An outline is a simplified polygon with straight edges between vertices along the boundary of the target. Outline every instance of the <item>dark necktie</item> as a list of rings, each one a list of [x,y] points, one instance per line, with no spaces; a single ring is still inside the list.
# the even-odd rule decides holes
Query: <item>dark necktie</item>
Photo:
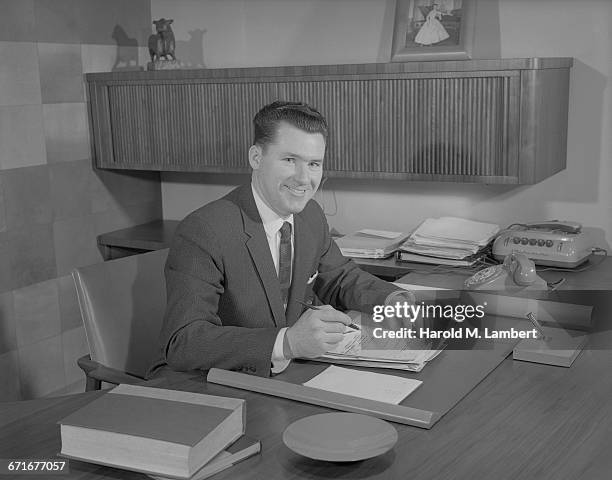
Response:
[[[291,241],[291,224],[288,222],[284,222],[280,229],[281,239],[280,237],[279,254],[279,280],[283,302],[286,306],[287,302],[291,278],[292,250]]]

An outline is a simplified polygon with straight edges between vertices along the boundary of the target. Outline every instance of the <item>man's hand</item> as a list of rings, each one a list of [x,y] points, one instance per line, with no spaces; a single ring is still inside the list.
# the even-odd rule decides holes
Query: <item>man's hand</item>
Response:
[[[306,310],[294,325],[287,330],[285,335],[284,354],[286,358],[312,358],[320,356],[331,349],[342,340],[345,327],[351,323],[350,317],[328,305]]]

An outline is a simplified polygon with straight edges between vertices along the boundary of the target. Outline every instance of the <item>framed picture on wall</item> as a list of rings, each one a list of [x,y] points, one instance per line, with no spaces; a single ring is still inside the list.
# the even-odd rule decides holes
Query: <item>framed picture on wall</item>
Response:
[[[470,59],[473,45],[475,22],[476,0],[397,0],[395,14],[391,61],[396,62],[408,61],[453,60]]]

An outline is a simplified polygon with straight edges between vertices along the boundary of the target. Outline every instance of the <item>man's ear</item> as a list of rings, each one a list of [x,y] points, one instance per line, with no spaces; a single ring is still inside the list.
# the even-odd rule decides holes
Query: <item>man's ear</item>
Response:
[[[252,145],[249,149],[248,154],[249,159],[249,163],[252,169],[256,170],[260,168],[262,157],[262,151],[260,146],[256,145]]]

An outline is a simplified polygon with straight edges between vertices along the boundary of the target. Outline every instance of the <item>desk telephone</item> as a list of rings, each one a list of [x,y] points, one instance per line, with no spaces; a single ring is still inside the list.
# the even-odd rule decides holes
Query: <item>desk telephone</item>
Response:
[[[465,287],[470,290],[502,290],[510,292],[516,292],[524,290],[548,290],[547,282],[537,275],[534,263],[524,255],[512,253],[505,258],[503,264],[489,267],[478,272],[465,281]]]
[[[499,233],[493,244],[492,253],[497,260],[502,260],[512,253],[517,253],[525,255],[539,265],[545,265],[572,268],[582,264],[592,254],[593,242],[587,234],[583,232],[581,224],[574,222],[554,220],[529,224],[513,225]]]

